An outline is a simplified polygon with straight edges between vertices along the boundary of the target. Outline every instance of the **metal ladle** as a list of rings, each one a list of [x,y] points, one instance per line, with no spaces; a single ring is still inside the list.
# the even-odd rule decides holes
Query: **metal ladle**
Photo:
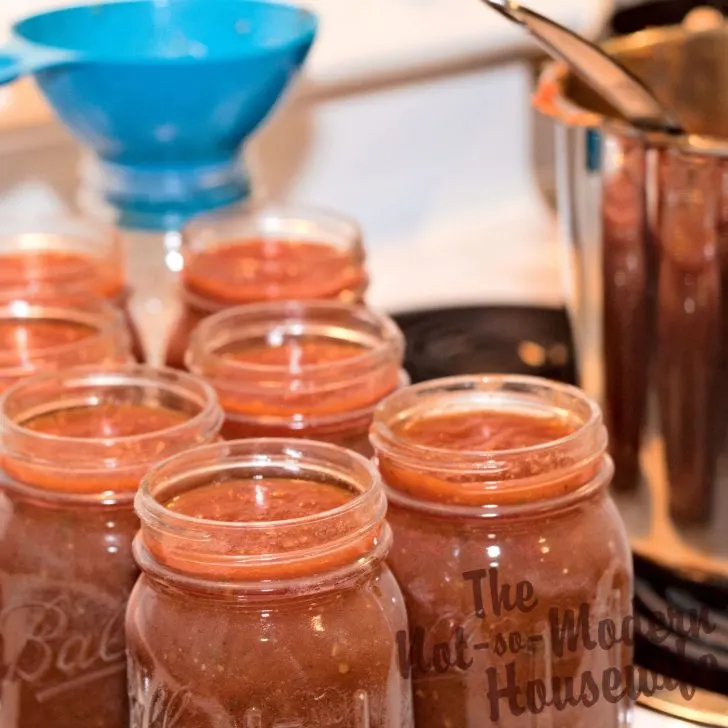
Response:
[[[561,25],[511,0],[482,0],[486,5],[500,13],[513,22],[525,28],[539,43],[550,56],[567,64],[574,73],[590,86],[631,124],[644,131],[665,133],[674,135],[686,133],[672,113],[665,109],[648,87],[625,67],[589,41]]]

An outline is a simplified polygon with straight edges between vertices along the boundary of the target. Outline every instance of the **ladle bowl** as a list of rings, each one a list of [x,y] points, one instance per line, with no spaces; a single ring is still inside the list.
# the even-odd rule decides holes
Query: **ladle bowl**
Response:
[[[29,17],[13,25],[10,43],[0,49],[0,84],[31,73],[57,115],[80,143],[97,157],[96,177],[105,197],[131,219],[156,228],[197,211],[234,201],[247,193],[247,178],[237,161],[243,141],[260,125],[303,64],[316,35],[317,17],[303,8],[257,0],[134,0],[69,7]]]

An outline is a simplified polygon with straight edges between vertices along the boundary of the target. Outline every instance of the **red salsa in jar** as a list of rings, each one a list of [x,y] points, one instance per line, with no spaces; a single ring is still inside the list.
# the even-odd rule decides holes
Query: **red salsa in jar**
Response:
[[[40,372],[72,366],[109,364],[127,362],[130,358],[129,339],[121,313],[107,302],[76,296],[59,297],[53,293],[27,295],[27,291],[0,291],[0,392],[19,380]]]
[[[129,290],[126,281],[123,252],[120,239],[115,231],[87,220],[64,218],[35,223],[21,230],[0,227],[0,291],[11,289],[24,289],[30,293],[41,291],[48,295],[52,290],[61,295],[85,295],[108,300],[122,311],[130,335],[133,357],[140,362],[144,361],[144,352],[137,328],[128,309]]]
[[[89,338],[95,334],[96,330],[91,326],[84,323],[67,320],[51,319],[0,319],[0,350],[14,350],[20,358],[28,358],[35,351],[69,345]]]
[[[310,728],[365,725],[374,728],[412,728],[410,682],[398,673],[395,660],[397,632],[406,633],[406,616],[401,593],[384,560],[391,537],[385,521],[386,502],[375,469],[362,456],[332,445],[302,440],[251,440],[211,445],[174,458],[149,472],[136,499],[143,528],[135,541],[135,553],[143,573],[133,592],[127,612],[127,635],[133,728],[144,728],[152,717],[193,728],[208,728],[219,725],[304,725]]]
[[[323,299],[361,302],[368,283],[359,228],[355,223],[340,216],[313,210],[289,208],[246,208],[213,213],[194,219],[183,232],[183,250],[184,266],[181,277],[184,312],[168,343],[167,365],[183,368],[184,356],[192,330],[208,315],[232,306],[270,301]]]
[[[390,503],[388,515],[395,536],[389,562],[406,596],[411,638],[400,649],[400,668],[412,677],[417,728],[479,727],[489,722],[505,727],[536,726],[623,728],[630,718],[632,561],[624,526],[607,489],[614,468],[606,452],[607,438],[599,409],[580,390],[536,378],[511,376],[470,376],[436,380],[404,389],[385,400],[376,411],[371,436]]]
[[[404,344],[402,334],[391,319],[361,307],[340,302],[295,302],[291,301],[235,307],[209,317],[193,333],[186,361],[189,370],[207,380],[215,387],[226,415],[223,433],[227,439],[289,436],[329,441],[371,455],[368,432],[374,406],[382,399],[400,386],[404,377],[402,366]]]
[[[133,496],[146,469],[160,459],[214,438],[222,419],[212,390],[191,376],[136,366],[101,369],[75,368],[27,379],[8,390],[0,405],[0,433],[3,439],[0,484],[0,511],[4,524],[0,540],[0,640],[3,652],[0,667],[0,698],[4,722],[25,728],[77,728],[81,726],[112,728],[129,724],[125,666],[124,607],[138,572],[131,553],[131,541],[140,524],[133,510]]]

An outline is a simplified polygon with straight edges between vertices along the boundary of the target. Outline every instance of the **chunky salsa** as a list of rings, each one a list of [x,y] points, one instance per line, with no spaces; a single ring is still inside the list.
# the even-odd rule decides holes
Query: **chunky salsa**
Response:
[[[372,468],[363,458],[333,446],[293,440],[249,440],[210,447],[208,458],[201,452],[175,458],[153,471],[143,485],[137,503],[143,526],[134,548],[144,573],[133,592],[127,614],[133,728],[141,728],[154,719],[191,728],[211,728],[218,725],[305,726],[312,728],[365,725],[371,728],[412,728],[410,681],[399,675],[393,662],[397,632],[407,629],[402,594],[383,560],[390,536],[384,521],[386,503]],[[215,473],[202,474],[210,466]]]
[[[0,501],[7,515],[0,539],[0,616],[2,725],[30,728],[117,728],[128,725],[124,616],[126,601],[139,573],[131,552],[131,542],[140,525],[131,503],[143,473],[158,458],[209,437],[197,430],[194,417],[201,416],[199,404],[176,402],[173,387],[161,397],[152,380],[154,371],[132,368],[119,370],[127,383],[113,387],[107,380],[113,375],[102,369],[96,380],[92,374],[46,375],[24,381],[8,392],[0,418],[3,438]]]
[[[144,361],[144,353],[138,331],[127,306],[128,294],[120,262],[116,257],[95,256],[90,253],[59,249],[33,247],[22,250],[10,250],[0,251],[0,289],[56,291],[60,294],[87,292],[91,296],[103,298],[118,306],[124,315],[131,338],[132,352],[137,361]],[[49,246],[54,242],[49,238]]]
[[[350,501],[354,494],[330,484],[293,479],[232,480],[213,483],[184,493],[167,502],[167,508],[178,513],[202,519],[234,523],[238,522],[273,521],[301,518],[334,509]]]
[[[188,257],[183,273],[183,282],[186,289],[191,293],[222,304],[232,305],[276,299],[336,298],[348,291],[353,296],[365,285],[366,277],[357,261],[352,261],[351,252],[324,243],[267,238],[255,240],[243,240],[219,244]]]
[[[196,331],[187,358],[190,371],[208,380],[215,387],[227,418],[222,432],[227,439],[270,436],[318,439],[339,444],[366,454],[371,454],[367,435],[373,409],[380,400],[401,385],[403,346],[401,333],[389,319],[359,307],[337,302],[281,302],[263,305],[235,307],[211,317]]]
[[[605,649],[569,623],[581,620],[594,635],[603,619],[609,622],[610,634],[622,637],[631,612],[631,559],[624,526],[606,490],[612,467],[605,455],[606,437],[599,419],[577,391],[566,388],[560,404],[551,404],[561,385],[518,377],[509,389],[509,379],[466,377],[419,385],[391,396],[377,410],[371,435],[390,502],[388,517],[395,536],[389,562],[406,596],[411,636],[399,652],[401,668],[412,672],[417,728],[478,728],[491,722],[505,728],[540,726],[621,728],[627,724],[630,700],[626,696],[632,647],[618,639]],[[601,693],[604,676],[622,683],[613,696]],[[588,685],[599,685],[593,704]]]
[[[20,318],[10,319],[0,319],[0,349],[15,352],[19,361],[26,361],[32,358],[32,353],[42,350],[74,343],[94,335],[98,331],[93,327],[80,322],[48,319],[26,319]]]
[[[224,242],[187,254],[182,275],[184,312],[169,342],[167,364],[181,369],[184,365],[184,356],[192,330],[208,315],[224,308],[242,304],[278,300],[334,299],[356,302],[360,301],[367,285],[368,279],[358,252],[327,243],[292,239],[260,238]]]

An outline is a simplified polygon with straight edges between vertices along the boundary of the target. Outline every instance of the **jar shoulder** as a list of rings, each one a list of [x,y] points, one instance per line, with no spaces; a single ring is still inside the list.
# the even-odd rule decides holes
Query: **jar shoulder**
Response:
[[[187,645],[203,651],[220,639],[224,644],[216,645],[229,652],[245,649],[273,649],[279,652],[294,648],[305,660],[307,650],[327,645],[335,652],[334,646],[343,640],[351,642],[353,648],[360,651],[376,649],[378,642],[384,642],[388,649],[397,631],[406,629],[406,613],[402,593],[389,567],[382,563],[369,576],[345,587],[295,594],[272,595],[263,600],[241,590],[218,591],[209,593],[182,590],[146,575],[140,578],[132,594],[127,613],[127,628],[131,635],[138,635],[150,645],[156,643],[165,650],[172,644]]]

